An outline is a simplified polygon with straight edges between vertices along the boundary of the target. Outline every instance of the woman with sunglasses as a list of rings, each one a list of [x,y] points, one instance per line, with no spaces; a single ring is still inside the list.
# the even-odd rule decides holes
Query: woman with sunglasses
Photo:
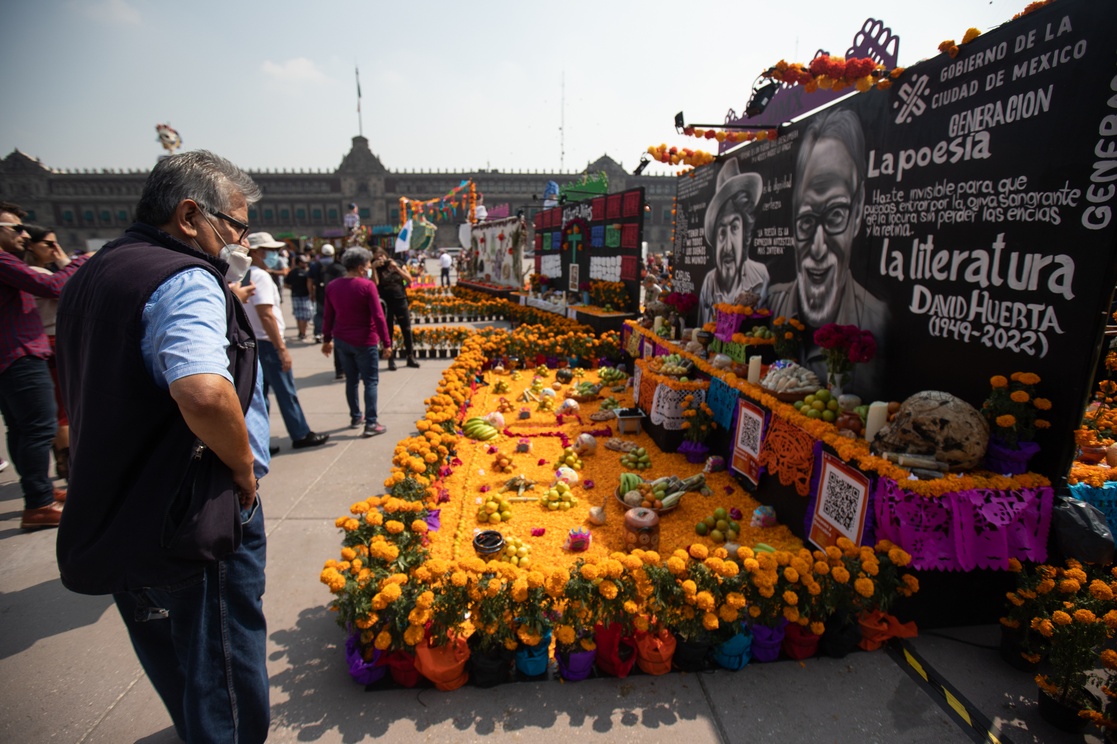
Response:
[[[57,299],[35,298],[44,329],[51,347],[52,355],[47,364],[53,380],[57,411],[57,432],[53,444],[56,466],[57,478],[68,480],[69,472],[69,423],[60,392],[56,360],[53,354],[56,346],[55,329],[55,317],[58,303]],[[25,244],[24,260],[29,266],[43,273],[53,273],[70,264],[70,258],[60,245],[53,229],[37,225],[24,224],[29,238]]]

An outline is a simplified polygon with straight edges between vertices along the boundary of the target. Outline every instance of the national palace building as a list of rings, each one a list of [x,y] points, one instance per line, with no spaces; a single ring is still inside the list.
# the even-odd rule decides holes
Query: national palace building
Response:
[[[350,203],[357,203],[362,225],[398,225],[400,197],[421,201],[442,197],[468,179],[482,195],[491,219],[501,216],[514,216],[521,208],[529,219],[542,207],[542,195],[547,181],[556,181],[560,186],[581,180],[583,174],[606,173],[610,194],[643,186],[649,209],[645,212],[644,239],[653,253],[670,249],[675,176],[632,175],[606,154],[579,172],[555,173],[489,170],[469,172],[388,170],[370,149],[368,139],[359,135],[352,140],[352,147],[335,170],[276,170],[248,171],[262,189],[263,197],[248,213],[252,230],[265,230],[281,238],[333,238],[342,234],[342,219]],[[149,170],[99,169],[65,170],[50,166],[16,149],[0,162],[0,199],[13,201],[28,211],[27,221],[54,228],[67,251],[95,247],[119,236],[133,220],[134,210]],[[436,246],[458,246],[457,225],[436,222]]]

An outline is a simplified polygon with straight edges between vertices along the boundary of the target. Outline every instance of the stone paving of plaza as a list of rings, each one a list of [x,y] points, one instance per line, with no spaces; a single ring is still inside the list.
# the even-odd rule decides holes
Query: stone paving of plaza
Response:
[[[336,556],[341,542],[333,521],[354,501],[376,491],[388,472],[394,442],[410,433],[448,361],[425,361],[421,370],[382,371],[378,397],[387,435],[364,440],[349,428],[342,386],[316,345],[297,342],[288,314],[289,336],[300,397],[312,429],[332,434],[326,447],[294,453],[274,405],[272,419],[273,440],[283,446],[261,488],[269,535],[266,610],[272,705],[272,742],[358,742],[384,737],[393,742],[564,742],[573,734],[581,741],[802,742],[964,742],[970,738],[886,652],[857,653],[846,658],[751,664],[742,671],[600,679],[571,684],[555,681],[514,683],[487,690],[468,687],[447,694],[433,689],[368,692],[348,679],[342,649],[344,637],[325,608],[331,595],[317,579],[324,560]],[[0,742],[164,743],[177,741],[169,718],[137,662],[111,599],[70,594],[58,582],[52,530],[25,534],[18,529],[22,500],[13,467],[0,473]],[[1082,742],[1096,739],[1059,733],[1038,718],[1031,675],[1010,668],[996,655],[997,627],[983,626],[924,633],[912,646],[978,710],[1001,727],[1003,737],[1015,742]]]

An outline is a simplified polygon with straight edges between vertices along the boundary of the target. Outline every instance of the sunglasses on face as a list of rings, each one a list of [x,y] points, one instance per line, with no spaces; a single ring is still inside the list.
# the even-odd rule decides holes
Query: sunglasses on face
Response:
[[[236,240],[237,243],[242,242],[249,231],[250,226],[246,223],[236,219],[217,210],[207,210],[213,215],[223,220],[236,228],[240,231]]]
[[[8,223],[0,223],[0,227],[5,227],[11,230],[17,234],[21,234],[26,232],[26,227],[21,223]]]

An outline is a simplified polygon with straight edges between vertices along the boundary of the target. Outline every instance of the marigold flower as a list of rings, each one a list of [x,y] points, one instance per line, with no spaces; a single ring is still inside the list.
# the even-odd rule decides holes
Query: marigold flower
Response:
[[[868,598],[873,596],[875,589],[874,583],[869,578],[859,578],[854,581],[854,588],[857,593],[863,597]]]
[[[1061,610],[1057,610],[1052,613],[1051,621],[1056,624],[1064,626],[1070,625],[1073,621],[1071,615]]]
[[[599,593],[608,600],[611,600],[616,598],[618,594],[618,587],[612,580],[603,580],[598,586]]]
[[[1003,414],[996,417],[995,422],[997,426],[1004,428],[1012,428],[1016,423],[1016,418],[1010,414]]]
[[[996,375],[990,378],[990,384],[992,388],[1005,388],[1008,384],[1008,380],[1002,375]]]

